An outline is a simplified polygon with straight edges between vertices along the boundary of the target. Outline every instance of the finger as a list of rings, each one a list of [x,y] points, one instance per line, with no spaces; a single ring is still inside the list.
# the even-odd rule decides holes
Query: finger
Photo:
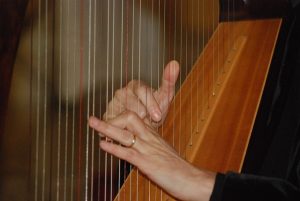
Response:
[[[125,146],[129,146],[132,145],[133,135],[132,133],[126,130],[118,128],[106,122],[100,120],[94,117],[91,117],[89,120],[89,125],[100,133],[101,133],[109,138],[114,140]]]
[[[162,117],[162,114],[159,105],[156,100],[153,94],[152,89],[148,87],[144,84],[141,82],[135,82],[135,84],[133,84],[133,90],[134,92],[147,109],[147,110],[151,117],[154,121],[160,121]]]
[[[174,94],[176,82],[178,78],[179,72],[179,65],[177,61],[172,61],[168,63],[164,70],[163,75],[161,87],[158,90],[158,96],[161,98],[167,98],[169,103],[172,99]]]
[[[146,114],[147,114],[146,109],[146,108],[144,105],[134,93],[131,87],[127,87],[127,88],[120,89],[116,91],[115,96],[123,106],[123,108],[125,108],[129,110],[138,114],[141,118],[145,118]]]
[[[105,151],[123,160],[125,160],[134,165],[137,165],[135,164],[136,158],[136,153],[134,149],[129,149],[125,147],[124,147],[102,140],[100,143],[100,147]]]
[[[133,112],[128,111],[126,112],[125,112],[113,119],[109,121],[109,125],[110,124],[117,127],[121,129],[126,129],[130,131],[140,137],[143,138],[147,132],[146,128],[142,119],[141,119]]]
[[[114,97],[111,101],[108,106],[108,108],[103,116],[103,117],[104,120],[108,120],[113,118],[124,111],[125,109],[123,105],[118,98],[119,97]]]

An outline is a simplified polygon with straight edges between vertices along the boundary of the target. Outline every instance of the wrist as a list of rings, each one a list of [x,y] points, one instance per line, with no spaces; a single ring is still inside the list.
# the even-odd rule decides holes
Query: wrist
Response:
[[[188,199],[188,200],[193,201],[209,201],[215,184],[216,174],[216,173],[205,171],[198,169],[194,168],[196,169],[194,173],[191,176],[191,182],[189,192],[190,196]]]

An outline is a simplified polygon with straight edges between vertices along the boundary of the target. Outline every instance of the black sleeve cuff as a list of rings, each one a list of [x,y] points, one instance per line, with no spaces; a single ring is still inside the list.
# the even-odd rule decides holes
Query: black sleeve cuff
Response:
[[[283,179],[267,177],[263,176],[242,174],[231,172],[224,174],[218,173],[216,177],[214,188],[211,196],[210,201],[245,201],[262,200],[299,201],[300,199],[300,190],[299,186],[296,186]]]
[[[225,181],[225,175],[220,173],[217,173],[214,187],[212,194],[210,198],[210,201],[221,201],[222,194],[223,188]]]

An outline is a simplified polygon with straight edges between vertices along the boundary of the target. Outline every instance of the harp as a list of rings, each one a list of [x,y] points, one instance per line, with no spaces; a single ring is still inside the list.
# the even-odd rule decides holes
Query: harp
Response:
[[[87,115],[101,115],[114,91],[136,76],[149,82],[155,88],[159,83],[159,79],[155,84],[150,81],[160,76],[161,69],[167,60],[176,59],[182,64],[180,82],[177,93],[165,122],[159,130],[165,139],[178,151],[180,155],[199,167],[215,171],[241,171],[247,148],[281,24],[279,8],[283,8],[283,1],[276,1],[271,8],[264,7],[265,3],[237,1],[212,1],[208,0],[188,1],[181,0],[133,1],[126,0],[80,1],[63,0],[41,1],[7,1],[3,0],[0,7],[1,21],[0,89],[1,99],[1,162],[6,165],[1,167],[1,199],[20,200],[159,200],[168,200],[173,199],[131,166],[98,150],[96,136],[86,125]],[[28,25],[27,38],[21,40],[16,62],[15,57],[23,23]],[[20,90],[25,76],[31,88],[26,85]],[[25,94],[21,98],[15,97],[15,90]],[[114,74],[118,66],[122,67],[118,76]],[[22,52],[30,52],[29,56],[19,57]],[[147,66],[143,69],[134,69],[133,66]],[[255,13],[257,5],[263,12]],[[93,84],[105,80],[104,84],[97,85]],[[139,75],[144,73],[152,76],[144,77]],[[148,49],[140,51],[144,44]],[[26,9],[30,17],[25,18]],[[106,67],[100,71],[97,66]]]

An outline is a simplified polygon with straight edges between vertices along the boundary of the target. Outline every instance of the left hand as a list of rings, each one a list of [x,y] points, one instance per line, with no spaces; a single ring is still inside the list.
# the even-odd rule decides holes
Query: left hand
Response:
[[[90,126],[107,137],[122,144],[123,146],[108,142],[104,140],[100,142],[100,146],[103,150],[112,154],[134,165],[150,179],[173,196],[181,200],[209,200],[210,195],[213,187],[215,174],[200,170],[196,168],[180,157],[177,153],[168,143],[164,141],[158,133],[145,123],[135,112],[125,111],[115,118],[107,122],[102,121],[92,116],[89,121]]]
[[[149,125],[157,128],[162,124],[168,112],[169,107],[173,99],[175,92],[175,85],[178,78],[179,72],[179,63],[176,61],[170,61],[166,66],[163,72],[162,80],[161,85],[157,90],[153,89],[149,86],[143,82],[139,80],[133,80],[128,83],[125,87],[117,90],[113,98],[109,103],[106,111],[104,115],[103,114],[103,119],[108,120],[112,119],[127,110],[134,112]]]

